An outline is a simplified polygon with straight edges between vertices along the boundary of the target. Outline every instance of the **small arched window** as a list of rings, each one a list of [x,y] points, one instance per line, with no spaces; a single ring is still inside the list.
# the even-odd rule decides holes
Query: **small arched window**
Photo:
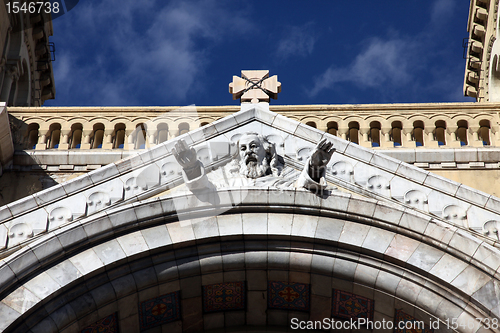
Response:
[[[124,148],[125,138],[125,131],[126,127],[124,123],[120,123],[115,125],[114,132],[114,136],[113,134],[112,141],[113,149],[120,149]]]
[[[435,134],[434,132],[435,140],[439,142],[438,143],[439,146],[446,145],[446,122],[442,120],[439,120],[435,122]]]
[[[103,141],[104,135],[104,125],[99,123],[99,124],[94,125],[91,141],[91,149],[97,149],[102,148]]]
[[[421,121],[415,121],[413,125],[414,128],[413,129],[412,137],[413,141],[415,141],[417,147],[420,147],[424,145],[424,123]]]
[[[158,125],[158,127],[157,132],[158,130],[157,139],[157,143],[161,143],[167,141],[168,139],[168,125],[164,123],[162,123]]]
[[[307,122],[306,125],[311,126],[309,127],[317,128],[317,126],[315,122],[309,121],[311,122]]]
[[[337,122],[334,122],[332,121],[327,123],[327,131],[328,133],[333,135],[337,135],[338,130],[338,126]]]
[[[185,134],[185,133],[189,132],[189,124],[188,124],[184,122],[178,125],[178,131],[179,135]]]
[[[457,123],[457,129],[456,136],[458,141],[459,139],[461,147],[462,146],[464,146],[468,145],[468,134],[467,136],[468,130],[468,124],[466,120],[459,120]]]
[[[354,143],[359,144],[359,123],[353,121],[348,124],[348,129],[349,127],[348,134],[348,140]]]
[[[31,149],[35,149],[38,142],[39,130],[39,125],[35,123],[28,125],[27,138],[27,144],[30,150]]]
[[[47,147],[51,149],[57,149],[59,145],[60,141],[61,129],[61,125],[59,124],[52,124],[49,128],[49,140],[47,144]]]
[[[490,122],[487,120],[481,120],[479,123],[480,127],[478,135],[479,135],[479,139],[482,140],[484,146],[485,145],[486,146],[491,144],[490,139]]]
[[[391,131],[390,133],[391,139],[393,142],[394,147],[401,147],[402,145],[402,123],[399,121],[394,121],[391,125]]]
[[[370,123],[370,139],[372,147],[380,147],[380,132],[381,126],[379,122],[378,121],[374,121]]]
[[[79,149],[81,145],[83,128],[82,124],[73,124],[71,128],[70,140],[69,144],[71,149]]]

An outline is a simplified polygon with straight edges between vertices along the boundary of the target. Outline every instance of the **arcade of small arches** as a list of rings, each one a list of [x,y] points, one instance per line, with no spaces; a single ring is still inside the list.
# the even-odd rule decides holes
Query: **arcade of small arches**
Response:
[[[446,117],[433,118],[415,117],[415,119],[381,119],[373,116],[368,119],[352,116],[347,119],[341,119],[331,116],[321,119],[317,117],[291,117],[313,127],[366,147],[394,148],[403,147],[408,148],[425,147],[434,148],[443,147],[456,148],[464,146],[480,147],[487,146],[500,146],[500,128],[492,115],[483,115],[475,118],[467,117]],[[20,141],[16,142],[18,149],[34,149],[38,150],[53,149],[63,150],[72,149],[140,149],[149,148],[212,122],[216,119],[204,117],[201,122],[194,119],[185,118],[148,122],[140,121],[132,122],[120,120],[115,122],[98,121],[88,122],[78,121],[72,122],[52,120],[48,121],[30,121],[20,136]]]
[[[347,123],[347,127],[339,128],[338,122],[332,121],[328,122],[326,126],[326,131],[331,134],[339,136],[345,139],[358,144],[362,141],[372,147],[382,147],[386,148],[399,147],[444,146],[457,147],[470,145],[479,146],[474,142],[480,142],[480,146],[487,146],[492,145],[491,134],[492,134],[490,121],[486,119],[480,120],[477,126],[469,126],[467,119],[457,120],[455,126],[447,126],[446,120],[438,120],[433,123],[429,121],[417,120],[411,123],[409,127],[403,127],[403,122],[398,120],[391,122],[389,126],[383,127],[379,121],[370,121],[367,126],[361,127],[359,121],[351,121]],[[317,128],[316,122],[307,120],[306,125]]]
[[[154,125],[154,129],[146,123],[141,122],[129,128],[122,122],[111,124],[111,131],[102,122],[98,122],[92,125],[90,129],[85,128],[80,121],[76,123],[71,124],[69,129],[64,130],[60,123],[51,123],[44,134],[40,129],[40,125],[36,123],[31,123],[28,127],[26,134],[23,139],[22,144],[25,149],[35,149],[39,150],[52,149],[64,150],[71,149],[143,149],[152,147],[169,139],[186,133],[193,129],[189,122],[179,122],[174,130],[165,121]],[[203,126],[209,123],[207,122],[200,125]]]

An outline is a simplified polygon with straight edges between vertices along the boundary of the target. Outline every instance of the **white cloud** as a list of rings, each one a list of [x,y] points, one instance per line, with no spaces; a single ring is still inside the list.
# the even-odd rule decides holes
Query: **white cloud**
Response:
[[[72,11],[55,21],[55,35],[53,39],[62,41],[54,67],[56,75],[57,98],[59,103],[72,104],[77,99],[75,94],[88,105],[118,105],[143,104],[144,96],[153,96],[163,104],[181,103],[190,102],[186,99],[199,87],[196,80],[204,75],[204,67],[208,64],[211,47],[223,40],[239,36],[253,29],[253,24],[241,13],[236,10],[231,10],[225,1],[202,0],[165,2],[152,0],[141,1],[131,0],[109,0],[101,2],[82,2]]]
[[[455,94],[461,89],[459,81],[453,81],[450,77],[460,77],[456,69],[442,60],[452,56],[453,49],[443,45],[443,41],[435,38],[436,31],[440,30],[439,26],[451,17],[456,5],[456,0],[436,0],[430,10],[430,21],[422,27],[421,31],[412,36],[402,36],[392,31],[390,36],[386,38],[377,37],[363,41],[361,50],[352,62],[343,67],[333,64],[313,80],[313,87],[307,92],[310,97],[315,97],[324,90],[333,89],[343,83],[350,83],[361,89],[370,89],[383,97],[384,100],[398,100],[398,95],[403,95],[415,101],[419,100],[420,97],[430,93],[442,96],[455,96],[455,100],[461,98]],[[458,43],[453,40],[449,43]]]
[[[385,41],[378,38],[374,38],[366,42],[367,46],[354,60],[348,67],[340,68],[333,66],[329,68],[319,77],[315,80],[314,85],[309,95],[313,97],[323,90],[329,88],[338,83],[345,82],[350,82],[364,88],[368,87],[373,88],[388,85],[398,85],[407,83],[410,79],[412,75],[409,67],[413,57],[412,52],[415,46],[410,42],[397,38],[386,40]]]
[[[59,84],[59,82],[64,85],[64,84],[68,84],[69,78],[70,80],[71,68],[71,59],[68,57],[61,57],[54,69],[54,78]]]
[[[456,0],[436,0],[433,4],[431,10],[431,22],[436,25],[436,24],[440,24],[449,19],[455,9],[456,4]]]
[[[283,38],[277,43],[277,47],[276,54],[279,58],[284,59],[295,56],[299,56],[304,57],[311,54],[315,45],[317,38],[314,34],[313,29],[313,23],[310,22],[301,26],[295,26],[287,28]]]

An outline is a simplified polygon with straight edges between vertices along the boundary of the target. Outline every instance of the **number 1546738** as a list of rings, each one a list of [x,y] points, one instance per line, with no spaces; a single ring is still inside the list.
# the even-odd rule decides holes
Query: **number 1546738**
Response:
[[[6,3],[7,11],[9,13],[15,13],[13,14],[21,13],[41,13],[43,12],[48,14],[51,13],[57,14],[60,10],[60,6],[58,2],[54,2],[52,3],[48,1],[44,2],[10,2],[10,1]]]

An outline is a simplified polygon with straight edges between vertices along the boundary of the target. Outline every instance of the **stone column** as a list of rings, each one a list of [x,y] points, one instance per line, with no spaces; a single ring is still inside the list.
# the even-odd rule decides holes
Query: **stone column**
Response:
[[[381,135],[380,146],[382,148],[392,148],[394,147],[394,143],[390,141],[390,134],[391,128],[389,127],[382,127],[380,131]]]
[[[35,147],[35,150],[45,150],[47,149],[46,144],[46,135],[48,131],[48,129],[41,129],[40,128],[39,133],[38,141]]]
[[[458,128],[458,126],[448,126],[445,132],[446,134],[446,146],[456,148],[461,147],[459,138],[458,140],[456,135]]]
[[[134,149],[134,145],[133,141],[135,132],[135,130],[126,129],[125,132],[124,141],[124,145],[123,149],[126,150],[132,150]]]
[[[324,132],[327,132],[328,130],[327,124],[324,121],[319,123],[318,122],[317,127],[318,129]]]
[[[360,146],[367,147],[371,147],[371,143],[369,139],[369,136],[370,128],[365,127],[361,127],[359,131],[360,137],[360,143],[359,141]]]
[[[347,136],[348,128],[344,128],[346,127],[342,128],[339,128],[337,132],[339,137],[340,137],[345,140],[347,139]]]
[[[88,129],[83,129],[82,132],[82,138],[83,136],[82,142],[80,146],[80,149],[90,149],[90,138],[93,131],[94,130]]]
[[[104,137],[103,141],[104,141],[102,145],[102,149],[111,149],[113,148],[112,143],[112,135],[114,131],[113,129],[105,129],[104,133]]]
[[[415,140],[414,142],[412,138],[412,133],[413,129],[404,127],[402,130],[402,146],[408,148],[415,148],[416,146]]]
[[[438,148],[439,146],[437,139],[436,141],[434,132],[435,130],[435,126],[424,123],[425,128],[424,131],[424,141],[423,145],[424,147],[433,148]]]
[[[63,129],[65,130],[61,130],[61,139],[58,148],[58,150],[68,150],[69,148],[69,137],[71,133],[71,129]]]
[[[500,147],[500,125],[499,127],[500,121],[500,116],[498,112],[494,114],[494,118],[491,122],[491,131],[492,135],[491,140],[491,145],[496,147]]]
[[[472,136],[472,140],[468,144],[474,147],[482,147],[484,146],[482,140],[481,141],[478,134],[480,127],[478,126],[471,126],[470,125],[469,130]]]
[[[492,145],[497,146],[499,146],[500,142],[500,131],[496,130],[493,136],[494,136],[494,143],[493,141]]]
[[[153,133],[148,136],[148,139],[146,143],[146,148],[150,148],[156,146],[155,139],[155,134]],[[149,130],[148,133],[149,135]]]

